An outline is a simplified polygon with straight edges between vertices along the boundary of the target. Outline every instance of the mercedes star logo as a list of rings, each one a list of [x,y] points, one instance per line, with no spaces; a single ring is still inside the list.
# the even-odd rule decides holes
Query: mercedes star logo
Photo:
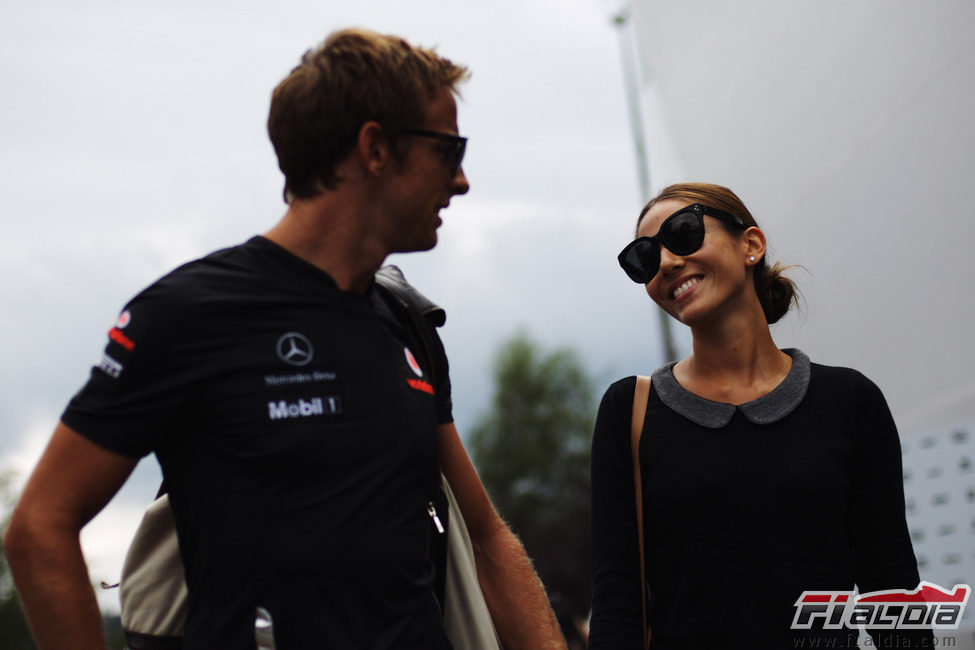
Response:
[[[298,366],[304,366],[311,362],[313,358],[313,347],[309,339],[300,333],[296,332],[289,332],[282,335],[277,342],[277,353],[280,359],[291,365]]]

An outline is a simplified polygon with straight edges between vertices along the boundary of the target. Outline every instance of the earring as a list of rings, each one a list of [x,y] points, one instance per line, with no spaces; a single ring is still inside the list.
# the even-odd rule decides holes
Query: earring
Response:
[[[750,262],[754,263],[756,260],[755,256],[749,256],[749,262]]]

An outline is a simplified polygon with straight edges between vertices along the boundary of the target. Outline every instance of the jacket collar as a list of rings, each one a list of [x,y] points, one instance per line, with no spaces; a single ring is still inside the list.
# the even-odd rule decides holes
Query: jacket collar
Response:
[[[770,424],[782,419],[794,410],[805,396],[810,378],[810,362],[808,357],[798,349],[783,349],[793,360],[792,367],[783,381],[768,394],[749,402],[738,405],[712,401],[689,392],[678,383],[673,373],[674,362],[659,369],[652,375],[654,389],[664,404],[679,414],[699,425],[709,428],[720,428],[727,425],[738,409],[752,424]]]

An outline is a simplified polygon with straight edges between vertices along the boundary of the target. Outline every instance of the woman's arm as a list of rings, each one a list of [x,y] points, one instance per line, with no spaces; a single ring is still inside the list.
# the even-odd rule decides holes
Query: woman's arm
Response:
[[[620,649],[625,648],[642,649],[642,611],[640,590],[642,581],[639,575],[639,558],[630,446],[630,426],[635,378],[628,378],[612,385],[603,397],[597,416],[592,447],[591,474],[591,502],[593,597],[589,644],[591,650],[606,648]]]
[[[862,387],[857,397],[859,405],[857,426],[861,435],[852,469],[849,520],[856,565],[856,582],[861,594],[879,590],[916,588],[920,580],[915,556],[906,521],[901,448],[897,430],[885,399],[877,386],[861,375]],[[870,632],[879,647],[931,647],[932,635],[929,630]]]

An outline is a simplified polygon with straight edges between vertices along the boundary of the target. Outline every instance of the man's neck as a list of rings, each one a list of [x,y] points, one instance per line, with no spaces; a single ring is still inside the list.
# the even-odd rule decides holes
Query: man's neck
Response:
[[[264,236],[293,254],[328,273],[341,290],[365,293],[376,270],[382,265],[388,253],[378,239],[370,234],[372,230],[368,212],[349,197],[341,197],[329,192],[310,199],[294,199],[285,215]]]

